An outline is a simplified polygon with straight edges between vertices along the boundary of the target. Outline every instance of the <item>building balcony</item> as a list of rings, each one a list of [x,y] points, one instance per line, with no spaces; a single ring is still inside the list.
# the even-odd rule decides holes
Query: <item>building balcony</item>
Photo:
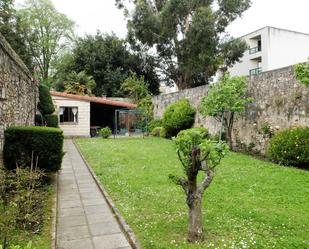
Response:
[[[257,46],[249,49],[249,53],[250,55],[253,54],[260,52],[261,52],[261,46]]]
[[[262,72],[262,67],[257,67],[259,68],[256,68],[249,70],[249,74],[250,76],[257,75],[261,74]]]

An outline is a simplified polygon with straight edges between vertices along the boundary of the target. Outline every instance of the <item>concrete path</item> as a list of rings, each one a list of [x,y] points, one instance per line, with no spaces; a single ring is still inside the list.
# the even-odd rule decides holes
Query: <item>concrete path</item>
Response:
[[[105,199],[98,188],[87,167],[80,156],[72,140],[65,140],[64,149],[66,153],[63,161],[62,168],[59,174],[58,191],[57,224],[56,244],[58,249],[130,249],[131,247],[128,242],[107,204]]]

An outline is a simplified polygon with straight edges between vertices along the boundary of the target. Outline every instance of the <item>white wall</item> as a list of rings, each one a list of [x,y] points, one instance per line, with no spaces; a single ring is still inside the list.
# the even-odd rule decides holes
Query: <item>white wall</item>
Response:
[[[309,35],[304,34],[296,32],[279,29],[274,28],[270,28],[270,40],[269,61],[269,65],[268,70],[271,70],[288,66],[307,61],[307,59],[309,56]]]
[[[90,102],[81,101],[68,98],[60,97],[56,96],[52,96],[52,99],[55,106],[56,112],[59,113],[59,107],[78,107],[78,120],[77,124],[61,124],[59,125],[62,130],[63,130],[64,134],[64,136],[84,136],[89,137],[90,135]]]

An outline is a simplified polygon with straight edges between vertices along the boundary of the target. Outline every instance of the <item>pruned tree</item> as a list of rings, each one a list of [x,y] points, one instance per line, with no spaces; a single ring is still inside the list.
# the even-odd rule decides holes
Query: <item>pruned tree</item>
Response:
[[[202,206],[202,198],[205,191],[210,185],[214,177],[216,167],[220,164],[221,160],[227,153],[227,145],[222,142],[218,143],[214,141],[206,139],[201,132],[196,129],[190,129],[179,132],[175,140],[178,157],[182,164],[186,176],[184,177],[170,176],[174,183],[182,187],[186,195],[186,201],[189,211],[188,241],[193,243],[202,239],[203,231]],[[197,177],[201,170],[205,173],[203,180],[199,184]]]
[[[117,7],[125,9],[125,14],[128,20],[128,39],[135,49],[148,50],[156,53],[158,69],[167,85],[176,84],[180,90],[206,84],[210,81],[211,77],[216,73],[222,63],[229,62],[230,65],[236,62],[242,55],[245,50],[245,43],[238,39],[223,46],[227,39],[226,27],[250,7],[251,0],[239,0],[235,1],[225,0],[116,0]],[[233,52],[227,54],[225,48],[228,46]],[[131,2],[131,7],[127,7],[127,2]],[[228,60],[224,56],[229,56]]]
[[[229,74],[225,74],[218,82],[210,86],[207,96],[203,97],[200,106],[200,110],[201,114],[205,117],[210,116],[214,117],[218,122],[221,122],[226,132],[226,137],[229,143],[230,149],[233,149],[232,132],[235,118],[236,114],[244,111],[247,104],[252,102],[254,100],[251,98],[246,96],[247,92],[247,81],[245,77],[230,77]]]

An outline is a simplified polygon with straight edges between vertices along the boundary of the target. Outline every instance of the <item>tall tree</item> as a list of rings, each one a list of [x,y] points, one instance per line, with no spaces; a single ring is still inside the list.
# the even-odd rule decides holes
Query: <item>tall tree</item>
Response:
[[[31,70],[33,69],[32,58],[31,54],[30,54],[28,46],[27,46],[23,37],[23,34],[20,29],[20,21],[16,14],[16,11],[14,7],[14,0],[0,0],[0,32],[23,61],[27,67]]]
[[[74,23],[63,14],[58,12],[57,11],[50,0],[27,0],[24,7],[18,11],[18,17],[20,20],[22,31],[26,42],[34,59],[35,65],[38,69],[40,79],[44,81],[48,79],[51,62],[55,59],[56,55],[68,45],[68,41],[73,38],[73,31]]]
[[[152,57],[130,51],[125,40],[118,39],[113,33],[112,35],[98,33],[96,35],[83,37],[77,40],[71,54],[67,54],[57,63],[55,76],[56,82],[65,82],[67,75],[73,71],[77,72],[84,71],[87,75],[92,76],[96,83],[96,87],[93,89],[92,93],[97,96],[125,96],[125,94],[121,88],[121,85],[132,72],[136,74],[139,78],[142,75],[151,93],[155,94],[159,93],[159,79],[154,69]],[[63,90],[63,86],[60,84],[57,85],[57,90]]]
[[[147,46],[151,51],[155,48],[159,64],[158,68],[167,84],[175,83],[179,89],[183,89],[206,84],[219,68],[220,64],[226,61],[223,57],[227,54],[223,51],[226,46],[222,46],[226,39],[226,27],[246,10],[250,5],[250,0],[166,0],[115,0],[119,8],[124,8],[128,21],[128,32],[129,40],[132,41],[135,47]],[[231,49],[242,47],[241,53],[233,53],[232,60],[230,66],[241,57],[244,51],[244,45],[239,45],[242,41],[236,39],[233,43],[229,43]],[[132,12],[125,8],[125,3],[125,2],[132,2],[134,7]]]

